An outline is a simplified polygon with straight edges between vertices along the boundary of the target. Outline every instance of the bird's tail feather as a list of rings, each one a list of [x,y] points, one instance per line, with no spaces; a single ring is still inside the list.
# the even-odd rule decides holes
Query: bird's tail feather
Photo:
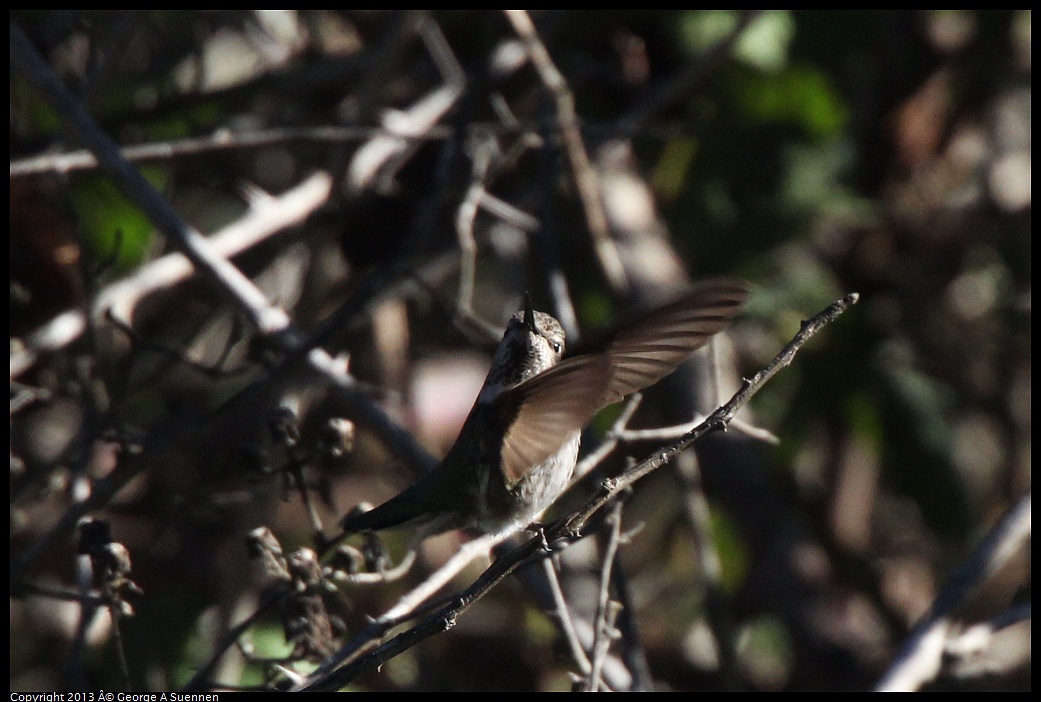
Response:
[[[359,513],[352,512],[343,518],[341,525],[345,533],[354,533],[375,531],[404,525],[417,520],[421,521],[430,516],[431,512],[428,505],[424,504],[424,495],[420,481],[386,502],[371,510]]]

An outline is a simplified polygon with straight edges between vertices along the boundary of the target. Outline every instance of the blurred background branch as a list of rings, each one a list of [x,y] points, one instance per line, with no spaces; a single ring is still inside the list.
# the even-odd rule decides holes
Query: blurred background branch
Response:
[[[655,11],[605,12],[147,11],[14,11],[10,19],[75,102],[61,107],[35,88],[11,44],[11,408],[12,690],[286,687],[459,551],[464,533],[428,539],[407,577],[386,578],[408,535],[351,543],[315,568],[322,528],[362,500],[377,503],[398,491],[450,445],[479,388],[494,341],[525,292],[564,323],[570,342],[701,277],[738,276],[757,285],[746,314],[714,346],[626,409],[605,410],[583,436],[590,469],[547,519],[586,503],[596,486],[667,440],[644,429],[688,426],[735,392],[741,376],[764,366],[812,312],[855,289],[862,302],[816,339],[735,418],[742,428],[713,436],[635,485],[616,525],[555,555],[552,579],[540,564],[519,570],[474,604],[450,631],[428,638],[352,683],[368,690],[558,690],[590,684],[615,689],[870,689],[917,640],[948,576],[973,568],[968,555],[1030,489],[1031,12],[1027,11]],[[1029,538],[951,607],[915,687],[930,689],[1029,689]],[[169,219],[217,257],[198,259],[229,274],[192,277],[173,237],[60,126],[78,109],[134,177],[167,202]],[[273,535],[278,591],[249,562],[245,538],[262,526]],[[91,559],[77,552],[76,525],[84,515],[111,527],[111,542]],[[458,593],[484,569],[476,562],[447,586]],[[292,340],[255,331],[293,328]]]

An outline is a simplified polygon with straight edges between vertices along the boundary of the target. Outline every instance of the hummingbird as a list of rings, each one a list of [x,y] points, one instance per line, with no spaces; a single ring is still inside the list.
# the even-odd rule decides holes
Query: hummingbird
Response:
[[[527,295],[524,308],[510,318],[481,390],[453,446],[437,466],[399,494],[368,512],[351,511],[340,523],[345,533],[368,532],[399,526],[416,527],[416,540],[453,529],[472,528],[484,533],[506,535],[534,523],[568,486],[578,459],[581,429],[603,408],[664,378],[715,334],[727,328],[746,303],[750,291],[745,283],[718,279],[699,284],[665,304],[639,314],[593,341],[566,353],[564,329],[552,315],[534,310]]]

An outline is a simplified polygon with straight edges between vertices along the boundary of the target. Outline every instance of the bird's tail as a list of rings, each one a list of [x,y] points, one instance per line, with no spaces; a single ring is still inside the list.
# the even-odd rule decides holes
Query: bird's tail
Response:
[[[423,522],[429,517],[430,513],[420,481],[379,506],[366,512],[351,511],[341,520],[341,527],[345,533],[370,532],[405,525],[411,522]]]

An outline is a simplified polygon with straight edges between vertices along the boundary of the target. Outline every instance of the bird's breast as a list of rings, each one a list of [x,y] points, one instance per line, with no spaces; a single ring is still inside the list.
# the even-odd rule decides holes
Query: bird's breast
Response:
[[[493,533],[525,527],[539,517],[569,485],[578,456],[580,441],[580,432],[574,432],[557,452],[540,464],[533,467],[513,485],[507,486],[500,470],[488,475],[488,481],[481,485],[481,517],[479,526],[484,532]]]

